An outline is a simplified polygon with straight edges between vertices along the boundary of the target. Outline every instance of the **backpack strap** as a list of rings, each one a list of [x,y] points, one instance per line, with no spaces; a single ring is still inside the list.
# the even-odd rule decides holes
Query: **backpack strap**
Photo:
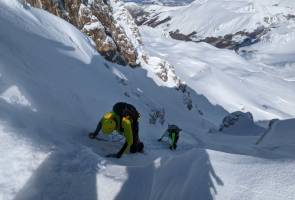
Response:
[[[114,112],[119,115],[121,119],[124,117],[125,117],[129,116],[132,121],[137,121],[139,119],[140,115],[136,108],[132,105],[124,102],[118,102],[120,103],[116,103],[113,107],[113,112]]]

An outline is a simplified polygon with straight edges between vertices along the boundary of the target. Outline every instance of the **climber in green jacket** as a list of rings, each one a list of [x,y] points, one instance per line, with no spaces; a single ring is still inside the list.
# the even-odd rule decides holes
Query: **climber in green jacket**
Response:
[[[112,112],[108,112],[104,114],[97,126],[96,130],[92,133],[89,134],[89,138],[93,139],[98,135],[101,130],[105,134],[110,134],[114,131],[116,131],[124,136],[126,141],[118,153],[112,154],[107,155],[107,157],[113,157],[120,158],[123,154],[128,152],[132,153],[141,152],[143,151],[144,145],[139,139],[138,130],[138,120],[140,115],[134,106],[123,102],[119,102],[114,105]]]
[[[179,134],[181,130],[182,132],[182,129],[181,129],[177,126],[173,124],[172,125],[168,125],[168,128],[164,133],[161,138],[158,139],[158,141],[163,141],[161,140],[165,137],[168,137],[169,141],[169,148],[172,150],[176,150],[177,146],[178,138],[179,140]]]

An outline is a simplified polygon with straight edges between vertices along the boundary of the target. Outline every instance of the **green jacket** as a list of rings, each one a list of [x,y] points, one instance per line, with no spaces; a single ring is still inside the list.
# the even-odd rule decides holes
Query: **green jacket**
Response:
[[[161,138],[160,139],[161,141],[164,137],[168,137],[169,141],[170,146],[171,145],[176,144],[176,132],[172,132],[170,133],[169,131],[165,131]]]
[[[132,144],[133,144],[133,138],[132,125],[132,121],[128,118],[130,117],[123,117],[121,121],[120,118],[120,116],[113,112],[109,112],[105,114],[100,121],[100,124],[102,124],[103,120],[111,118],[115,120],[116,122],[116,131],[120,134],[124,136],[127,144],[127,146],[124,150],[123,153],[128,153]],[[124,144],[123,148],[125,146]]]

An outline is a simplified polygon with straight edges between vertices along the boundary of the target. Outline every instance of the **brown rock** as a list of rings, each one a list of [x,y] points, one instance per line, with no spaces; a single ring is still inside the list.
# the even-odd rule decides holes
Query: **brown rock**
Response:
[[[95,42],[97,51],[103,55],[106,59],[123,65],[128,64],[133,67],[138,66],[137,59],[138,61],[138,55],[136,49],[128,37],[124,30],[117,21],[113,18],[113,10],[111,6],[106,1],[102,0],[94,0],[94,2],[90,4],[90,3],[83,4],[81,0],[69,0],[57,1],[53,2],[52,0],[25,0],[30,4],[35,7],[40,8],[46,10],[51,13],[64,19],[69,22],[75,26],[90,37]]]

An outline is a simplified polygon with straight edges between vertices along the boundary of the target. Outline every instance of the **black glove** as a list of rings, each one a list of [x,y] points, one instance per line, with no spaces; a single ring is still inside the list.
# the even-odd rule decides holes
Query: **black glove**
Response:
[[[95,133],[91,133],[88,135],[90,139],[95,139],[96,136]]]
[[[118,154],[109,154],[105,156],[108,158],[120,158],[122,156]]]
[[[117,159],[121,158],[121,155],[120,154],[116,154],[116,158],[119,158]]]
[[[161,138],[157,140],[160,142],[163,140]]]

